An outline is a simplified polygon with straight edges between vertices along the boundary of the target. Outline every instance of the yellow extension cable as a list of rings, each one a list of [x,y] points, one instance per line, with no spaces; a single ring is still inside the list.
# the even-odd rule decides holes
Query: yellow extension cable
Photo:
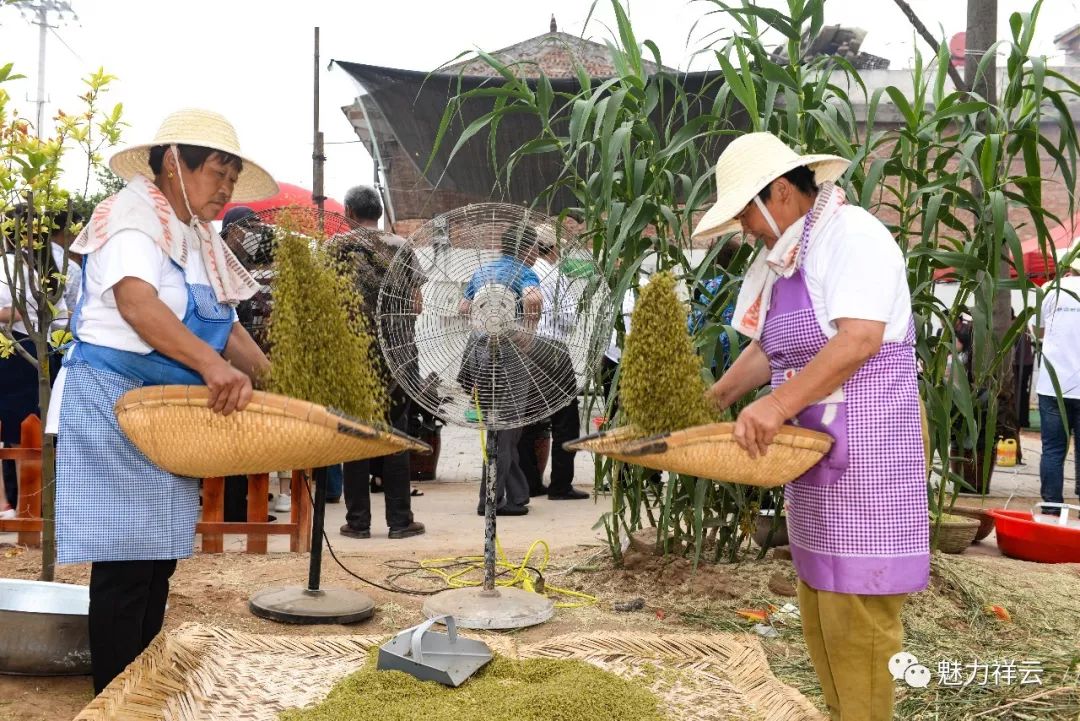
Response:
[[[534,568],[542,575],[548,564],[550,557],[549,545],[543,540],[534,541],[519,564],[512,563],[506,555],[497,537],[496,540],[496,569],[511,572],[496,579],[496,585],[503,587],[519,586],[528,592],[538,592],[529,570]],[[481,582],[470,580],[463,577],[478,570],[482,573],[484,565],[483,555],[420,560],[420,567],[430,573],[442,577],[449,588],[459,588],[479,586]],[[581,600],[556,601],[555,608],[577,608],[589,606],[597,602],[597,598],[588,594],[558,587],[545,583],[542,595],[563,597]],[[543,548],[543,559],[539,565],[530,564],[531,559],[539,546]],[[449,573],[444,568],[452,565],[456,568],[464,563],[464,567]]]

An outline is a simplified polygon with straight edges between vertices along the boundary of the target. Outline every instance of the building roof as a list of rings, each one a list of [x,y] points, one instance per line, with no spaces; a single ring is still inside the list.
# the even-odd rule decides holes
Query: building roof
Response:
[[[576,66],[581,65],[591,77],[609,77],[617,74],[607,45],[557,30],[555,19],[552,15],[549,32],[520,42],[489,54],[508,66],[515,64],[522,77],[538,77],[541,71],[550,78],[570,78],[576,75]],[[446,73],[493,77],[498,73],[482,59],[473,56],[439,70]],[[644,70],[650,74],[658,71],[658,65],[643,59]]]
[[[1080,39],[1080,24],[1077,24],[1059,34],[1054,37],[1054,43],[1061,47],[1066,47],[1075,43]]]

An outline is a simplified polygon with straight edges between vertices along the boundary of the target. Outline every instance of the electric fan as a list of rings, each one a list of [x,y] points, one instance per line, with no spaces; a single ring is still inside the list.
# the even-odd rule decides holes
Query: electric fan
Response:
[[[451,615],[465,628],[516,628],[543,622],[553,614],[553,604],[540,594],[495,585],[495,549],[497,492],[500,484],[498,435],[542,420],[571,403],[595,369],[610,333],[611,313],[610,291],[590,252],[561,223],[541,213],[508,204],[486,203],[466,206],[438,216],[418,229],[394,258],[381,289],[376,314],[379,340],[391,375],[417,403],[446,423],[482,430],[485,537],[483,586],[445,591],[429,598],[423,609],[428,617]],[[548,260],[537,258],[545,250]]]

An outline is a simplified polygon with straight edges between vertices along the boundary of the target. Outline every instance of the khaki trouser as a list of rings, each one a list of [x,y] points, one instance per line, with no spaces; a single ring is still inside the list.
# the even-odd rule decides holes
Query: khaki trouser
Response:
[[[805,639],[814,668],[819,678],[832,721],[889,721],[893,718],[894,682],[887,664],[891,656],[901,650],[903,630],[899,612],[908,594],[888,595],[854,595],[815,590],[800,580],[798,586],[800,612]]]

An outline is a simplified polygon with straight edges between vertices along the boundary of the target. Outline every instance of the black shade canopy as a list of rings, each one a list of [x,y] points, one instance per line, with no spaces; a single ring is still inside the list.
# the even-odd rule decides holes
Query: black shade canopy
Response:
[[[425,171],[444,111],[454,96],[485,86],[498,88],[505,81],[500,77],[472,76],[421,72],[338,61],[332,61],[360,84],[366,93],[361,98],[368,120],[354,121],[359,135],[371,151],[373,139],[385,163],[390,160],[391,193],[399,218],[426,218],[469,202],[495,200],[517,204],[531,204],[559,176],[563,159],[555,152],[527,156],[518,163],[508,184],[498,182],[497,169],[503,167],[512,152],[539,135],[541,125],[535,116],[525,113],[507,115],[499,125],[492,160],[487,129],[472,136],[450,162],[449,156],[459,137],[472,122],[494,109],[495,98],[475,97],[462,105],[460,115],[453,120],[440,147]],[[709,112],[722,83],[719,71],[679,74],[678,80],[692,101],[689,117]],[[577,78],[549,78],[555,93],[576,93],[581,89]],[[570,116],[556,100],[552,107],[552,123],[557,132],[564,132]],[[563,191],[547,202],[546,211],[556,213],[573,204],[573,196]],[[675,96],[670,84],[663,84],[669,101]],[[413,168],[396,167],[407,157]],[[593,84],[601,84],[606,78],[592,78]],[[535,90],[537,79],[526,79]]]

